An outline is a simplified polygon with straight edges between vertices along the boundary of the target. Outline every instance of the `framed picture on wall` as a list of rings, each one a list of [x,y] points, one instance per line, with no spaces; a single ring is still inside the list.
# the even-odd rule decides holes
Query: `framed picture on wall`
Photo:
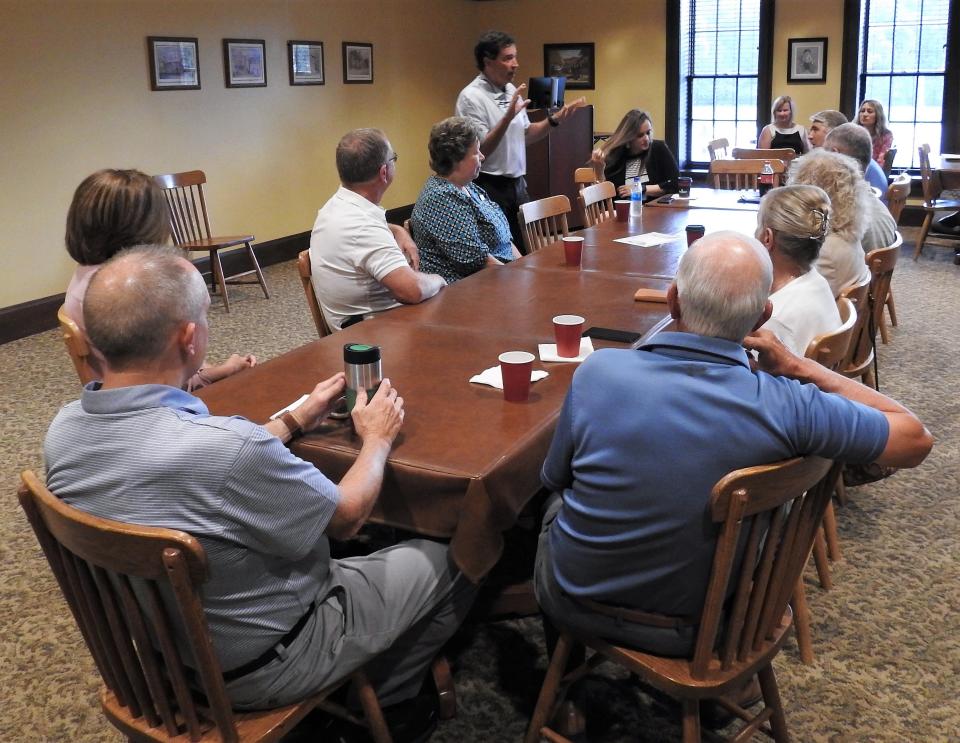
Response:
[[[348,84],[361,84],[373,82],[373,45],[369,43],[353,42],[342,42],[343,62],[343,83]]]
[[[828,40],[825,36],[817,38],[797,38],[788,40],[788,83],[826,83],[827,48]]]
[[[323,43],[316,41],[287,41],[290,85],[324,85],[324,72]]]
[[[201,89],[198,61],[198,38],[176,37],[163,37],[147,36],[151,81],[151,89],[155,91]]]
[[[595,56],[593,43],[558,43],[544,45],[544,76],[566,76],[566,89],[595,89]]]
[[[267,83],[265,63],[265,41],[248,39],[223,39],[223,47],[225,74],[225,83],[227,88],[242,87],[265,87]]]

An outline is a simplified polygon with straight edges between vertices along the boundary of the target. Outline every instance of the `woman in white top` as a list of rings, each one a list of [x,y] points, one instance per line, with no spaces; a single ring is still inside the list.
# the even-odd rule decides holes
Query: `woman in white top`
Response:
[[[872,193],[857,162],[849,156],[817,149],[793,162],[788,175],[788,185],[811,185],[821,187],[829,196],[832,207],[829,229],[815,264],[819,272],[827,281],[835,297],[847,286],[870,278],[861,241],[865,216],[871,213],[870,201],[876,198]]]
[[[835,330],[841,326],[841,319],[830,287],[814,266],[829,228],[831,209],[830,198],[820,187],[797,185],[771,189],[761,201],[756,236],[769,252],[773,266],[773,281],[770,299],[773,306],[772,315],[763,327],[775,333],[784,345],[799,356],[803,356],[810,342],[819,335]]]
[[[771,122],[761,130],[757,145],[758,149],[792,148],[799,157],[810,150],[810,146],[805,128],[801,125],[795,123],[795,110],[791,96],[780,96],[774,101],[771,111]]]

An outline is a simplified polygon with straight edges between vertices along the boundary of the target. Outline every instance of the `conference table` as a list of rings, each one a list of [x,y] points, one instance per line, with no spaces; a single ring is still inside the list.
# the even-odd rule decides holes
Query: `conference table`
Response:
[[[703,224],[709,230],[732,229],[753,233],[756,216],[745,211],[648,207],[641,218],[622,223],[611,220],[576,234],[584,236],[582,267],[565,267],[559,242],[505,266],[487,268],[448,287],[423,304],[403,306],[306,345],[198,391],[213,415],[240,415],[261,423],[343,367],[342,350],[345,343],[367,343],[381,346],[383,371],[405,400],[405,421],[388,460],[381,494],[370,520],[427,536],[449,539],[453,560],[471,580],[480,581],[498,561],[503,548],[502,533],[514,525],[521,510],[541,487],[539,475],[576,363],[540,362],[537,345],[553,342],[552,317],[558,314],[581,314],[588,325],[625,330],[647,337],[670,324],[664,304],[633,301],[637,287],[667,288],[687,244],[682,230],[687,223]],[[338,482],[353,463],[361,444],[349,421],[328,420],[321,428],[290,443],[292,451]],[[510,350],[530,351],[538,357],[533,366],[550,374],[532,385],[527,403],[507,403],[499,389],[469,382],[470,377],[498,364],[498,354]],[[643,248],[616,242],[621,237],[654,231],[676,236],[660,245]],[[594,348],[628,348],[629,344],[594,340]]]

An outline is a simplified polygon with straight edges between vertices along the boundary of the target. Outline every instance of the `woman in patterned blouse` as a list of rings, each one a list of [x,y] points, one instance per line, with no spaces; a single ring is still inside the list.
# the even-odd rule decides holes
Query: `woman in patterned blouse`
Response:
[[[473,123],[462,117],[451,117],[432,126],[429,143],[430,165],[436,174],[428,179],[417,200],[411,218],[412,234],[420,253],[420,271],[440,274],[449,284],[476,272],[488,265],[499,265],[521,257],[512,242],[508,222],[500,207],[489,198],[484,190],[473,183],[479,172],[484,157],[479,149],[479,131]]]

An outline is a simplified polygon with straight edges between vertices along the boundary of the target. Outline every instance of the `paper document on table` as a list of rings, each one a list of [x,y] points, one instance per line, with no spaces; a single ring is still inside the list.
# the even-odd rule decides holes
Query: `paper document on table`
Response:
[[[683,233],[668,234],[656,232],[651,232],[617,239],[614,241],[641,247],[650,247],[659,245],[676,240],[682,237]]]
[[[308,395],[304,394],[294,402],[271,415],[269,420],[273,420],[277,419],[286,412],[291,412],[300,406],[300,405],[308,399]]]

